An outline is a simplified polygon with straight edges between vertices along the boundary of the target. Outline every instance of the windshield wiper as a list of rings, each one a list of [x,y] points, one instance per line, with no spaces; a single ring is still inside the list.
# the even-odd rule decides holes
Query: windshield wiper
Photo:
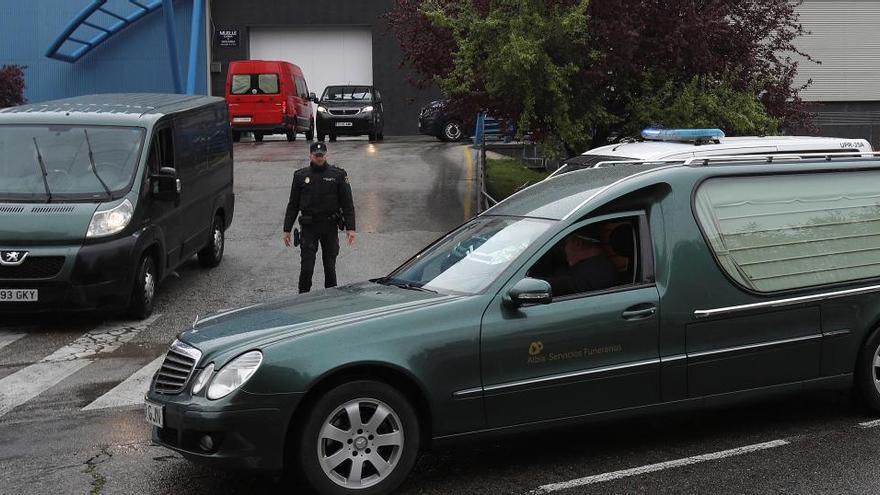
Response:
[[[34,144],[37,155],[38,163],[42,174],[42,178],[47,196],[47,203],[51,203],[52,199],[52,195],[49,188],[47,179],[48,173],[43,159],[35,137],[32,138]]]
[[[429,289],[428,289],[410,282],[395,279],[389,276],[384,276],[384,277],[373,279],[372,282],[383,285],[393,286],[405,289],[427,292],[433,293],[437,293],[439,292]]]
[[[88,154],[90,162],[90,167],[93,173],[103,187],[109,199],[113,198],[112,192],[97,172],[92,149],[87,131],[87,129],[83,129],[88,150]]]

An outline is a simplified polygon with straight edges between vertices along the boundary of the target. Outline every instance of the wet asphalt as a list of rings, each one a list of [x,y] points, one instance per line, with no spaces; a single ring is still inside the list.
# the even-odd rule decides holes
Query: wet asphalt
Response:
[[[193,465],[167,449],[151,445],[140,405],[85,411],[81,409],[159,356],[178,332],[204,313],[295,294],[299,254],[281,243],[281,224],[293,171],[306,163],[307,143],[302,142],[267,141],[261,144],[246,141],[236,145],[236,216],[228,233],[225,257],[219,268],[207,271],[190,261],[162,286],[156,309],[157,319],[116,350],[96,357],[90,364],[0,417],[0,494],[195,494],[310,493],[300,485],[252,473],[227,471]],[[782,439],[787,443],[765,450],[578,486],[557,493],[784,494],[880,493],[880,427],[866,429],[858,424],[875,419],[845,392],[812,392],[739,406],[653,416],[438,447],[422,455],[400,494],[526,494],[548,484],[646,466]],[[379,144],[354,139],[328,143],[331,162],[349,171],[358,213],[358,236],[353,247],[343,246],[338,262],[340,284],[385,274],[422,247],[473,214],[473,172],[463,146],[444,144],[429,138],[390,138]],[[10,319],[0,321],[0,332],[25,334],[0,350],[0,380],[22,370],[97,327],[129,324],[110,316],[58,315]],[[319,287],[323,277],[319,261],[314,282]]]

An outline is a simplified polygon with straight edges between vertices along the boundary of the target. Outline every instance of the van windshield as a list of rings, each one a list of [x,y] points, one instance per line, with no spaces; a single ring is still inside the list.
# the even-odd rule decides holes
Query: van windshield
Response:
[[[327,101],[352,101],[372,101],[372,95],[370,87],[366,86],[331,86],[326,88],[321,99]]]
[[[0,201],[94,201],[120,197],[130,189],[143,145],[145,133],[144,128],[126,127],[64,125],[0,125]]]

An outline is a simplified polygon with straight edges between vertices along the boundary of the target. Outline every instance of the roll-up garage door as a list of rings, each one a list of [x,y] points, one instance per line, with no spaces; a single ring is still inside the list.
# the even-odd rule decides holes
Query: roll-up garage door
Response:
[[[372,34],[370,28],[351,27],[299,28],[282,27],[278,28],[251,28],[250,33],[250,59],[289,61],[302,69],[310,91],[320,96],[326,86],[341,84],[362,84],[371,85],[373,81],[372,44]]]

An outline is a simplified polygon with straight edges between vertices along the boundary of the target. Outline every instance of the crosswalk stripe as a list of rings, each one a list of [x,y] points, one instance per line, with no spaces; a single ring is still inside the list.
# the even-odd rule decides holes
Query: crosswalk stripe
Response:
[[[163,354],[133,374],[114,388],[83,408],[83,410],[92,410],[108,408],[128,406],[143,403],[144,397],[147,391],[151,379],[154,373],[160,368],[165,356]]]
[[[1,349],[11,344],[21,338],[27,334],[22,333],[8,332],[4,332],[0,331],[0,349]]]
[[[22,404],[36,397],[93,362],[93,357],[99,354],[113,352],[155,321],[161,315],[156,315],[151,318],[132,325],[103,325],[83,335],[70,344],[59,349],[39,362],[30,365],[12,374],[0,379],[0,417]]]

